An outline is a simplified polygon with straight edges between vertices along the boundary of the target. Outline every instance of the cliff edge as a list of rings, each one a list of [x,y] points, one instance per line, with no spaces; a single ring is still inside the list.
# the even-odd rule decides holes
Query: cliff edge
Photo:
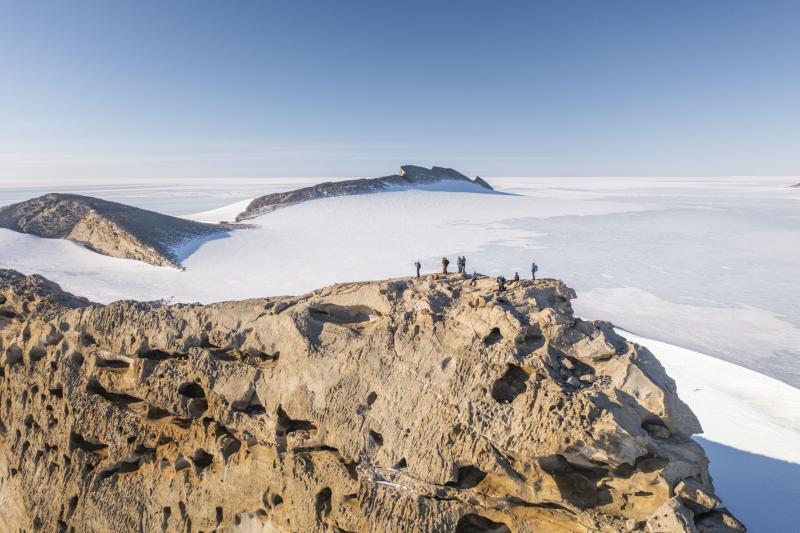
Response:
[[[0,523],[10,530],[81,531],[174,531],[367,532],[371,531],[512,532],[731,532],[744,530],[716,498],[702,447],[689,437],[701,430],[696,418],[677,396],[674,383],[649,351],[616,335],[609,324],[575,319],[569,301],[575,293],[558,280],[510,282],[508,292],[497,294],[495,281],[482,277],[475,288],[457,274],[437,281],[406,279],[333,285],[305,295],[199,305],[170,305],[125,301],[102,306],[68,294],[46,279],[3,269],[0,273],[0,494]]]

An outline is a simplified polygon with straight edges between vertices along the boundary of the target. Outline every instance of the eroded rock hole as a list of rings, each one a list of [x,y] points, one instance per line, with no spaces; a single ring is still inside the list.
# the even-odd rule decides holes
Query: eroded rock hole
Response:
[[[521,367],[508,363],[506,372],[493,385],[491,393],[493,398],[500,403],[508,403],[512,401],[526,390],[526,382],[530,376]]]
[[[108,445],[93,439],[93,440],[86,439],[81,435],[73,431],[70,435],[69,446],[69,450],[80,449],[100,457],[106,457],[108,454]]]
[[[130,367],[130,363],[122,359],[110,358],[97,357],[95,364],[96,368],[105,368],[113,370],[126,370]]]
[[[37,345],[30,348],[29,353],[29,357],[32,362],[36,362],[42,359],[46,356],[46,350],[40,346]]]
[[[168,528],[169,522],[171,515],[171,507],[167,506],[163,508],[163,512],[162,525],[161,523],[162,530],[166,531]]]
[[[383,446],[384,442],[383,438],[381,434],[372,430],[369,430],[369,436],[374,443],[379,447]]]
[[[186,354],[172,354],[162,350],[156,349],[151,350],[140,351],[137,356],[141,359],[147,359],[153,361],[163,361],[171,359],[182,359],[186,358]]]
[[[203,388],[195,382],[188,382],[180,385],[178,389],[179,394],[189,399],[188,408],[190,415],[195,418],[200,417],[208,408],[208,403]]]
[[[172,414],[166,410],[151,404],[148,404],[147,408],[146,415],[147,420],[153,421],[162,419]]]
[[[468,465],[459,468],[457,473],[456,480],[447,482],[445,486],[462,489],[468,489],[473,488],[479,484],[486,477],[486,473],[472,465]]]
[[[496,327],[491,329],[489,333],[483,340],[484,345],[491,346],[497,343],[502,340],[502,335],[498,327]]]
[[[236,411],[252,416],[258,416],[266,414],[266,408],[260,403],[260,399],[254,390],[247,402],[237,402],[231,407]]]
[[[74,496],[70,498],[69,499],[67,503],[67,518],[70,518],[74,513],[77,507],[78,500],[78,496]]]
[[[143,402],[143,399],[124,393],[119,393],[108,391],[95,379],[90,379],[87,388],[87,393],[98,395],[110,402],[122,407],[135,403]]]
[[[352,306],[342,306],[334,304],[318,304],[309,308],[309,313],[315,320],[340,324],[345,324],[360,323],[369,321],[373,317],[380,315],[377,311],[367,306],[356,305]]]
[[[211,465],[213,461],[213,456],[201,448],[199,448],[192,454],[191,459],[197,469],[198,473]]]
[[[194,399],[197,398],[205,398],[205,393],[202,387],[198,383],[194,382],[188,382],[180,385],[178,389],[178,393],[185,397]]]
[[[588,468],[570,463],[562,455],[554,455],[538,459],[543,470],[552,476],[557,485],[562,496],[568,503],[582,509],[592,508],[612,502],[608,488],[602,483],[602,479],[609,474],[607,469],[601,467],[593,468]]]
[[[11,366],[23,363],[23,353],[21,348],[16,344],[10,344],[6,350],[6,359],[9,365]]]
[[[222,437],[221,441],[220,452],[223,458],[223,461],[227,462],[228,458],[233,455],[237,453],[241,448],[241,441],[229,434]]]
[[[318,519],[329,514],[332,510],[332,492],[330,488],[326,487],[317,494],[315,508]]]
[[[377,398],[377,393],[373,392],[370,392],[368,396],[366,401],[368,406],[372,406],[376,400]]]
[[[84,347],[89,346],[96,344],[96,342],[93,336],[85,332],[80,335],[79,340],[79,344]]]
[[[510,528],[503,523],[495,522],[485,517],[475,514],[467,514],[460,519],[456,525],[455,533],[511,533]]]
[[[284,436],[295,431],[308,430],[308,431],[317,429],[315,425],[309,421],[292,419],[288,416],[284,410],[279,405],[277,412],[277,422],[276,433],[280,436]]]
[[[189,460],[185,458],[185,457],[181,455],[176,460],[174,465],[176,473],[177,472],[178,472],[188,468],[191,466]]]
[[[70,355],[68,360],[71,366],[75,368],[79,368],[84,362],[84,358],[82,354],[77,351],[73,351]]]

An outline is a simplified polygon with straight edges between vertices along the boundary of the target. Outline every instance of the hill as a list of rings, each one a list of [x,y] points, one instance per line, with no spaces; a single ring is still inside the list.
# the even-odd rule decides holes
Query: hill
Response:
[[[373,179],[360,179],[323,183],[291,191],[271,194],[253,199],[245,210],[235,217],[237,221],[253,218],[270,212],[276,209],[312,200],[330,197],[381,192],[396,188],[419,187],[428,187],[440,184],[454,184],[478,192],[494,191],[489,184],[479,177],[474,180],[450,168],[434,167],[430,169],[412,165],[404,165],[397,174]]]
[[[175,252],[176,247],[198,238],[225,234],[234,226],[201,223],[170,216],[118,203],[81,195],[53,193],[0,208],[0,227],[47,238],[61,238],[77,242],[99,253],[110,256],[137,260],[159,266],[180,267],[180,259]]]

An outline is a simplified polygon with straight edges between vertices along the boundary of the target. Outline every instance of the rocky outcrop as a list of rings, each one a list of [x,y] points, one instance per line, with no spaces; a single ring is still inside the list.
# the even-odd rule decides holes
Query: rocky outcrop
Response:
[[[359,532],[382,531],[501,532],[742,531],[743,527],[718,505],[703,449],[689,437],[700,430],[697,419],[676,395],[675,385],[649,351],[616,335],[609,324],[575,319],[569,301],[575,294],[558,280],[510,282],[508,292],[497,294],[495,281],[482,277],[475,288],[457,274],[438,280],[406,279],[334,285],[306,295],[198,305],[117,302],[103,307],[65,293],[45,279],[6,270],[0,274],[0,522],[9,530],[78,531],[180,531]]]
[[[48,238],[62,238],[77,242],[96,252],[114,257],[133,259],[159,266],[180,266],[180,261],[174,251],[175,247],[197,238],[230,231],[234,226],[208,224],[191,221],[96,198],[78,195],[53,193],[0,208],[0,227]]]
[[[800,183],[796,183],[798,184],[791,185],[790,188],[800,188]]]
[[[280,208],[307,201],[330,197],[380,192],[399,187],[409,187],[447,182],[461,182],[466,184],[475,185],[476,190],[489,191],[494,190],[487,182],[479,177],[474,180],[450,168],[434,167],[430,169],[412,165],[405,165],[394,175],[371,179],[361,179],[322,183],[312,186],[286,192],[270,194],[256,198],[248,206],[245,211],[236,216],[236,220],[239,221],[256,217]]]

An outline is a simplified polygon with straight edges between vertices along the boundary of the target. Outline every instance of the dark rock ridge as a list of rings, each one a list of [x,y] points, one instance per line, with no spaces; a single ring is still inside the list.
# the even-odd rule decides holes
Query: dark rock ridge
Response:
[[[790,186],[790,188],[800,188],[800,182]]]
[[[393,187],[411,187],[417,185],[426,185],[450,181],[465,182],[489,191],[494,190],[487,182],[478,176],[473,180],[451,168],[435,167],[430,169],[412,165],[404,165],[397,174],[378,178],[367,178],[334,182],[327,182],[287,192],[269,194],[255,199],[248,205],[247,209],[236,217],[237,221],[253,218],[270,212],[276,209],[307,201],[323,198],[348,195],[365,194],[385,191]]]
[[[153,265],[180,267],[180,262],[173,250],[175,246],[197,238],[230,231],[234,227],[229,225],[200,223],[101,199],[73,194],[53,193],[0,208],[0,227],[47,238],[61,238],[77,242],[98,253],[115,257],[139,260]]]
[[[458,274],[438,280],[405,279],[333,285],[305,295],[199,305],[170,305],[125,301],[103,306],[72,296],[44,278],[0,269],[0,523],[3,531],[142,531],[394,532],[595,533],[644,532],[731,533],[745,530],[716,498],[704,451],[690,436],[702,430],[696,418],[676,394],[675,385],[649,351],[618,336],[609,324],[575,319],[569,301],[575,293],[558,280],[515,281],[500,295],[493,279],[479,278],[475,287]]]

